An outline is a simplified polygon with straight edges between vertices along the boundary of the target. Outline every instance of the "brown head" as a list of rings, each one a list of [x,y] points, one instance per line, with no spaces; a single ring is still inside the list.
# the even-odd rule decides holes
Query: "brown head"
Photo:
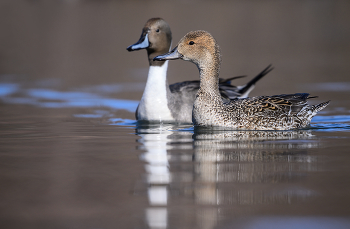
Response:
[[[156,56],[169,51],[171,44],[172,38],[172,34],[169,26],[166,21],[161,18],[151,18],[145,24],[139,41],[134,44],[127,47],[127,51],[133,51],[142,49],[146,49],[148,54],[149,58],[150,65],[159,65],[163,63],[153,63],[153,58]]]
[[[221,59],[219,47],[216,41],[211,34],[205,31],[199,30],[197,31],[193,31],[188,33],[181,39],[176,47],[170,52],[166,54],[155,57],[154,60],[162,60],[181,59],[189,61],[195,63],[199,69],[203,69],[209,66],[215,65],[218,69],[220,66]]]

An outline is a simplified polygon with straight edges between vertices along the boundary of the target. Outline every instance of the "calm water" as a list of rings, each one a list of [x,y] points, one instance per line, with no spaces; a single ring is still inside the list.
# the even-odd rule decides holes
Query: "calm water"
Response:
[[[137,123],[132,116],[138,101],[114,99],[94,88],[82,88],[69,91],[59,91],[49,87],[26,88],[15,80],[1,84],[1,163],[1,228],[223,228],[350,228],[350,198],[350,153],[350,117],[348,110],[331,107],[313,119],[310,129],[295,131],[225,131],[192,128],[193,126],[176,126],[168,124],[150,125]]]
[[[350,44],[350,1],[342,0],[266,1],[200,1],[196,0],[176,1],[129,1],[63,0],[57,1],[1,0],[0,8],[0,228],[67,229],[75,228],[94,229],[124,228],[147,229],[230,229],[341,229],[350,228]],[[196,129],[191,126],[137,124],[133,115],[144,89],[148,68],[145,50],[128,53],[125,48],[137,41],[144,23],[151,17],[163,17],[171,27],[173,35],[173,47],[188,31],[201,29],[208,31],[218,40],[222,53],[221,77],[248,75],[234,83],[241,86],[271,63],[276,68],[257,84],[251,96],[306,92],[320,97],[309,101],[313,104],[331,99],[331,104],[314,118],[310,128],[297,131],[227,131]],[[198,70],[192,63],[172,60],[169,64],[168,77],[170,83],[198,79]]]

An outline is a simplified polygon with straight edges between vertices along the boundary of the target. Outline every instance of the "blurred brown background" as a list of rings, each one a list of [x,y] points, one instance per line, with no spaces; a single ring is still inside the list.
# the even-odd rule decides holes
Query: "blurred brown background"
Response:
[[[341,94],[336,88],[318,89],[319,83],[336,82],[340,83],[349,82],[350,76],[350,1],[342,0],[317,1],[313,0],[301,1],[201,1],[197,0],[161,1],[69,0],[46,1],[42,0],[1,0],[0,5],[0,75],[21,75],[26,83],[38,79],[61,79],[59,87],[63,90],[78,86],[105,84],[135,83],[135,90],[118,91],[118,98],[139,100],[146,80],[148,65],[145,50],[131,53],[126,51],[126,47],[136,42],[146,21],[152,17],[163,17],[173,29],[173,48],[182,36],[192,30],[207,30],[216,38],[222,50],[223,59],[221,76],[248,75],[249,78],[237,80],[237,84],[243,84],[258,73],[269,64],[275,65],[275,70],[265,77],[251,95],[303,92],[317,93],[321,100],[331,99],[340,105],[344,97],[344,89]],[[182,61],[172,61],[169,66],[168,74],[170,83],[193,79],[198,79],[198,72],[193,64]]]

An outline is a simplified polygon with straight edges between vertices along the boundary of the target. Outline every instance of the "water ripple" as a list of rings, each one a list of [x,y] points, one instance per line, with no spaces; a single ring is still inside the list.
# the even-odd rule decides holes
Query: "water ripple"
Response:
[[[6,96],[10,95],[14,93],[18,90],[19,86],[17,84],[11,83],[3,83],[1,84],[0,85],[0,97],[5,96]]]
[[[0,86],[0,98],[3,102],[13,104],[26,104],[49,108],[63,108],[74,107],[78,108],[83,107],[89,108],[94,107],[105,107],[117,110],[120,109],[126,110],[133,113],[136,109],[139,101],[130,100],[118,99],[104,97],[98,94],[86,92],[74,91],[58,91],[50,89],[40,89],[36,88],[28,89],[21,89],[18,84],[8,83],[2,83]],[[14,96],[12,95],[19,92],[22,96]]]
[[[11,104],[27,104],[41,107],[52,108],[99,108],[104,107],[116,110],[122,109],[133,113],[136,109],[138,105],[138,101],[111,98],[103,95],[101,91],[105,91],[109,92],[115,90],[116,86],[106,88],[106,85],[97,86],[89,89],[93,91],[86,90],[60,91],[52,89],[38,88],[34,88],[26,89],[22,88],[20,84],[12,83],[0,83],[0,98],[3,102]],[[310,126],[308,129],[316,131],[350,131],[350,115],[319,115],[314,117]],[[136,126],[142,126],[143,124],[134,120],[112,119],[110,120],[113,125]],[[113,117],[112,115],[100,114],[96,110],[91,114],[77,114],[76,117],[87,118]],[[191,126],[183,128],[171,127],[172,131],[179,131],[192,132],[195,130]]]
[[[312,121],[311,125],[309,129],[319,131],[349,131],[350,129],[350,115],[333,115],[331,116],[315,116]]]

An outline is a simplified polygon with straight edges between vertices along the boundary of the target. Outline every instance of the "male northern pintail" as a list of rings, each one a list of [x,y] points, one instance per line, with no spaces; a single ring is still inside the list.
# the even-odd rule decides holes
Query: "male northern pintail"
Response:
[[[136,111],[136,119],[139,120],[161,122],[169,122],[192,123],[192,112],[195,96],[199,88],[199,81],[187,81],[169,85],[166,77],[168,65],[168,61],[155,61],[152,59],[156,56],[170,51],[172,36],[169,25],[162,18],[153,18],[148,20],[144,27],[140,38],[138,42],[128,47],[126,50],[131,51],[143,49],[147,50],[149,65],[148,77],[145,89],[142,98]],[[255,83],[273,69],[269,66],[246,85],[237,87],[230,84],[232,79],[240,77],[235,77],[224,80],[220,79],[219,85],[221,94],[226,101],[237,97],[247,97],[249,93],[254,87]]]
[[[329,101],[312,106],[307,104],[307,99],[312,98],[306,93],[276,95],[272,96],[263,96],[241,99],[234,99],[227,103],[223,102],[219,93],[218,80],[221,59],[219,47],[215,39],[207,31],[195,31],[189,33],[183,37],[175,48],[169,53],[155,57],[154,60],[161,60],[182,59],[192,62],[197,65],[200,75],[200,88],[197,93],[193,108],[193,123],[198,126],[217,126],[237,129],[262,130],[285,130],[301,128],[308,126],[313,116],[328,105]]]

